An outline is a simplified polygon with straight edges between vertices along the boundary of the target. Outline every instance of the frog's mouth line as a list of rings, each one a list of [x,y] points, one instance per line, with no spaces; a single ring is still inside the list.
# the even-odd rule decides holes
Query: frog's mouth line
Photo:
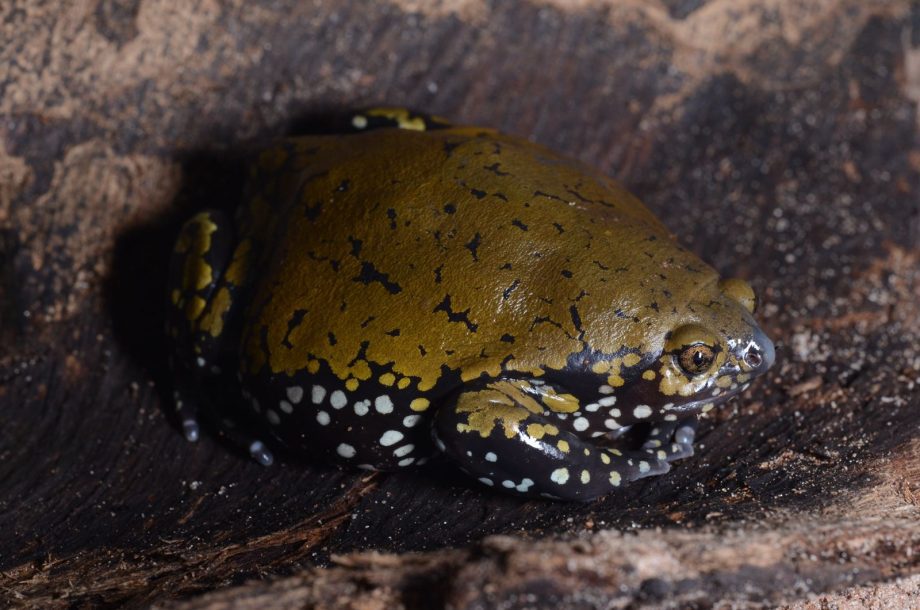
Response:
[[[721,406],[733,398],[742,393],[750,386],[750,382],[738,386],[738,387],[732,390],[727,389],[723,391],[716,396],[709,396],[678,405],[667,411],[680,413],[691,412],[696,413],[708,411]],[[710,408],[706,408],[708,404],[713,406]]]

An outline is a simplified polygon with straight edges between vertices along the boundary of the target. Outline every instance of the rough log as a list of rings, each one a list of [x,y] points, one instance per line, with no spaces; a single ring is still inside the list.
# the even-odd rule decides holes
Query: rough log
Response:
[[[183,608],[314,607],[392,608],[784,606],[800,608],[920,606],[920,6],[907,0],[529,0],[520,2],[273,0],[10,0],[0,4],[0,603],[36,609],[155,605]],[[274,137],[322,126],[324,117],[383,101],[524,135],[586,161],[625,182],[696,252],[726,274],[749,278],[762,298],[760,319],[780,347],[774,372],[704,423],[697,455],[668,474],[583,506],[495,495],[436,462],[417,472],[370,476],[290,459],[265,470],[208,435],[195,447],[184,442],[170,416],[161,325],[165,262],[179,222],[202,206],[233,207],[239,194],[240,159]]]

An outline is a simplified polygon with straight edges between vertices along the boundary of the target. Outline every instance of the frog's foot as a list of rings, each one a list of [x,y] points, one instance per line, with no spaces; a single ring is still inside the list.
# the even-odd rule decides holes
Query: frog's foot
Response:
[[[274,456],[264,442],[254,436],[243,431],[237,428],[236,423],[230,419],[223,418],[219,420],[218,433],[235,447],[248,453],[252,459],[264,466],[271,466],[274,462]]]
[[[600,447],[568,431],[561,430],[542,414],[542,408],[526,395],[516,392],[513,382],[497,381],[480,389],[461,392],[452,404],[446,404],[436,415],[433,432],[436,446],[467,472],[486,485],[499,487],[508,491],[559,499],[588,501],[610,492],[628,482],[668,472],[670,467],[667,461],[659,459],[642,451],[630,452]]]
[[[375,107],[357,113],[352,116],[350,122],[351,127],[357,131],[366,131],[381,128],[394,128],[421,131],[428,131],[451,127],[450,123],[443,118],[432,115],[417,113],[401,107]]]
[[[202,416],[215,427],[217,433],[240,451],[248,453],[258,463],[267,466],[275,461],[272,453],[260,439],[240,431],[233,420],[221,416],[208,400],[199,401],[195,395],[195,383],[200,381],[200,376],[178,364],[171,357],[170,362],[176,387],[173,393],[173,401],[176,414],[186,440],[190,442],[196,442],[200,439],[201,425],[200,420]]]
[[[187,441],[192,442],[197,442],[200,437],[200,425],[198,421],[198,410],[197,403],[193,402],[190,397],[183,393],[180,389],[176,389],[173,394],[173,400],[174,406],[183,434]]]
[[[696,418],[692,417],[685,420],[660,422],[653,427],[642,446],[642,450],[658,459],[670,462],[690,457],[694,454],[693,443],[695,438],[697,422]]]

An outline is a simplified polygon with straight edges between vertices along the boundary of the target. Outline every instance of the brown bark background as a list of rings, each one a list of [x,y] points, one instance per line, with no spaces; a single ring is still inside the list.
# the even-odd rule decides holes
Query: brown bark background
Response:
[[[190,608],[281,607],[430,608],[791,606],[801,608],[920,606],[920,115],[920,5],[904,0],[528,0],[517,2],[474,0],[314,0],[10,0],[0,4],[0,601],[34,608],[169,604]],[[780,348],[772,374],[704,423],[697,454],[660,479],[648,480],[586,506],[497,496],[437,462],[417,472],[369,476],[291,459],[265,470],[207,436],[196,446],[185,443],[165,407],[169,390],[161,325],[166,259],[179,223],[198,208],[235,205],[242,158],[272,138],[323,126],[326,117],[377,103],[398,104],[523,135],[601,168],[637,193],[687,245],[727,275],[748,277],[763,300],[759,317]]]

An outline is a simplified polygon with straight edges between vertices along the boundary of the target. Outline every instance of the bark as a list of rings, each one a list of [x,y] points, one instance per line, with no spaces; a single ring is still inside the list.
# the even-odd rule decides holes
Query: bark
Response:
[[[905,0],[662,0],[658,2],[417,0],[356,1],[232,0],[10,0],[0,8],[0,598],[23,608],[171,605],[182,608],[311,607],[391,608],[776,606],[804,608],[917,605],[920,568],[920,194],[920,7]],[[202,206],[234,207],[241,185],[241,158],[275,137],[322,127],[330,115],[378,102],[405,105],[467,123],[498,127],[575,156],[622,180],[692,249],[727,275],[749,278],[763,301],[759,317],[780,348],[773,372],[704,423],[696,455],[659,480],[648,480],[585,506],[496,495],[437,462],[417,472],[370,476],[291,459],[265,470],[208,435],[196,446],[185,444],[171,418],[162,325],[166,259],[180,222]]]

